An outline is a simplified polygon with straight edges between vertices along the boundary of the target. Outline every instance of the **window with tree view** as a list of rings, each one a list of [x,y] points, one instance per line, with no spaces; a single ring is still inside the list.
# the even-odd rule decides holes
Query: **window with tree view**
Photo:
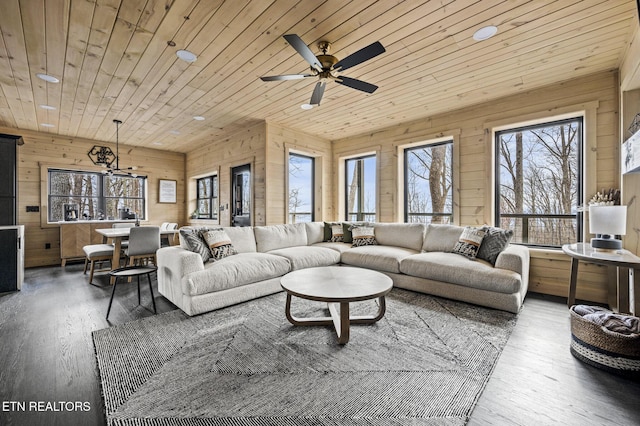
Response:
[[[374,222],[376,218],[376,157],[373,155],[358,158],[348,159],[345,162],[345,180],[346,186],[345,190],[346,202],[346,220],[351,221],[361,221]]]
[[[412,223],[435,223],[442,224],[451,223],[453,203],[452,190],[452,172],[453,140],[404,149],[404,206],[405,222]]]
[[[577,211],[582,195],[581,172],[582,168],[583,122],[582,117],[496,132],[496,195],[497,226],[514,230],[513,242],[537,246],[558,247],[563,244],[581,241],[581,214]]]
[[[203,178],[197,179],[197,218],[204,219],[209,219],[218,220],[218,195],[219,191],[218,186],[218,175],[213,175]]]
[[[64,220],[64,204],[74,204],[78,206],[79,219],[93,220],[106,219],[120,219],[120,211],[128,211],[136,214],[139,219],[145,219],[145,202],[146,204],[145,185],[146,177],[133,177],[125,175],[110,175],[101,173],[53,169],[49,169],[48,205],[48,221],[53,222]]]
[[[298,154],[290,153],[289,156],[288,168],[289,172],[288,176],[289,198],[288,203],[289,223],[312,222],[314,218],[314,158]]]

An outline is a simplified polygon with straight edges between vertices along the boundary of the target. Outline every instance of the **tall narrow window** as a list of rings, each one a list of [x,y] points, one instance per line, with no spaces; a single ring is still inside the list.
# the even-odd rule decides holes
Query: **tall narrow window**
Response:
[[[289,156],[288,167],[289,171],[288,176],[288,186],[289,188],[288,201],[289,223],[310,222],[314,221],[314,171],[315,163],[314,158],[298,154],[290,153]]]
[[[581,182],[583,135],[583,121],[581,117],[496,132],[496,197],[497,225],[514,230],[514,242],[537,246],[558,247],[566,243],[581,241],[582,235],[582,218],[577,208],[582,198],[582,186]]]
[[[373,155],[357,158],[349,159],[345,161],[345,185],[346,183],[345,194],[346,198],[345,203],[346,208],[345,215],[346,220],[353,221],[365,221],[372,222],[376,220],[376,195],[377,191],[376,178],[376,157]]]
[[[404,149],[404,202],[405,222],[412,223],[437,223],[442,224],[451,223],[453,203],[452,180],[453,141],[448,141]]]
[[[203,178],[197,179],[197,217],[201,219],[209,219],[218,220],[218,175],[213,175]]]
[[[145,218],[146,197],[145,188],[146,177],[133,177],[125,175],[110,175],[94,172],[75,171],[55,169],[48,169],[48,200],[49,204],[48,221],[53,222],[63,220],[63,210],[65,204],[72,204],[78,213],[79,219],[119,219],[122,211],[128,211],[135,214],[140,220]]]

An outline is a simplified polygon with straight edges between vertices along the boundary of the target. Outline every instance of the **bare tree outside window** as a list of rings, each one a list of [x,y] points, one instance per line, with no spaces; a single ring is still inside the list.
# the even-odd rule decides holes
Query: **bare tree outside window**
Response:
[[[288,164],[288,184],[289,188],[288,201],[289,223],[310,222],[314,220],[314,173],[315,162],[314,158],[298,154],[290,153]]]
[[[404,172],[405,180],[405,222],[416,223],[434,223],[443,224],[451,222],[453,205],[452,188],[453,140],[441,143],[433,144],[404,149],[405,168]]]
[[[582,192],[580,174],[582,158],[582,118],[577,118],[540,125],[502,131],[496,134],[497,154],[497,196],[498,226],[515,230],[514,242],[543,246],[558,247],[564,244],[579,241],[581,237],[578,207]]]
[[[376,179],[376,157],[373,155],[364,157],[349,159],[345,160],[345,185],[346,207],[345,218],[349,221],[359,221],[376,222],[376,194],[377,190]]]

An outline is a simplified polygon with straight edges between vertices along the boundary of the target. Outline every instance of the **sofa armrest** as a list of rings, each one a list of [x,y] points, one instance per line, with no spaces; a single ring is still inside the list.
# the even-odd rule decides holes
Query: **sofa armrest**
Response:
[[[529,249],[525,246],[519,245],[510,245],[498,255],[495,266],[497,268],[509,270],[517,273],[521,275],[524,284],[528,284],[530,261]]]
[[[189,308],[185,303],[181,284],[184,276],[193,272],[204,270],[204,265],[201,256],[197,253],[192,252],[179,247],[165,247],[156,251],[157,263],[158,291],[173,303],[187,313]]]

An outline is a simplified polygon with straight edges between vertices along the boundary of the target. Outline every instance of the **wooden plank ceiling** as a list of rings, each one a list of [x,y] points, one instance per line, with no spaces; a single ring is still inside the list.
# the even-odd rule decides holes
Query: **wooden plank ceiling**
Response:
[[[204,143],[214,143],[256,121],[265,120],[333,140],[359,134],[584,75],[618,68],[637,22],[636,0],[494,0],[318,1],[300,0],[2,0],[0,19],[0,126],[115,142],[115,119],[123,120],[119,140],[123,144],[186,152]],[[340,59],[378,40],[385,46],[387,52],[343,73],[381,87],[371,95],[329,82],[321,106],[303,111],[300,106],[309,101],[316,79],[264,83],[258,77],[268,75],[308,73],[309,66],[281,36],[295,32],[318,55],[317,43],[323,39],[332,42],[332,53]],[[479,42],[472,40],[473,32],[488,24],[499,28],[495,37]],[[178,49],[187,49],[199,56],[195,63],[186,63],[175,56]],[[48,83],[36,77],[37,72],[56,76],[61,83]],[[204,121],[194,121],[193,116],[205,117]]]

